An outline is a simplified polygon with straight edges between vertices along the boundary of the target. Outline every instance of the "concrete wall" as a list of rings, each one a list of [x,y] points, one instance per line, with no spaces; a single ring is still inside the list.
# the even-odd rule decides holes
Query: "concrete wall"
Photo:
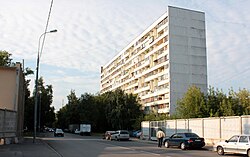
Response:
[[[205,14],[203,12],[199,12],[180,8],[169,7],[168,14],[169,12],[169,50],[170,72],[170,114],[175,112],[176,105],[177,99],[181,98],[190,86],[195,85],[200,88],[202,92],[207,93],[207,68],[206,45],[205,18]]]
[[[150,135],[144,138],[145,139],[156,140],[155,133],[158,129],[158,128],[162,128],[165,132],[167,136],[170,136],[175,133],[182,132],[192,132],[197,134],[200,136],[205,138],[207,144],[214,144],[219,141],[223,141],[230,138],[231,136],[239,134],[250,134],[250,115],[246,115],[248,116],[242,116],[220,117],[208,118],[186,119],[171,120],[161,121],[153,121],[141,122],[143,123],[142,127],[143,135],[145,134]],[[149,126],[149,128],[145,129],[144,126]],[[164,126],[160,125],[158,124],[164,124]]]
[[[24,101],[25,97],[24,82],[25,81],[24,76],[21,65],[20,63],[15,63],[17,64],[13,67],[0,67],[0,140],[11,141],[7,139],[10,138],[15,138],[14,142],[18,141],[15,139],[22,137],[23,133],[24,110]],[[8,143],[10,142],[6,142],[4,143]]]
[[[0,138],[7,137],[14,137],[16,136],[17,124],[16,126],[17,122],[16,120],[17,118],[17,112],[13,111],[0,109]]]
[[[7,67],[9,68],[4,67],[0,67],[0,108],[5,109],[5,108],[10,110],[14,110],[16,109],[15,104],[16,106],[16,97],[17,93],[16,84],[16,68],[14,67]]]

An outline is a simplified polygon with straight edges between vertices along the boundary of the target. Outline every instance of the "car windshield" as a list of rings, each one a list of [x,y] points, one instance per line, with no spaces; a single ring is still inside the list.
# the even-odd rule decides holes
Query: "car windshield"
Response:
[[[63,132],[61,129],[57,129],[56,132],[61,133]]]
[[[185,133],[185,136],[188,137],[200,137],[196,134],[194,133]]]

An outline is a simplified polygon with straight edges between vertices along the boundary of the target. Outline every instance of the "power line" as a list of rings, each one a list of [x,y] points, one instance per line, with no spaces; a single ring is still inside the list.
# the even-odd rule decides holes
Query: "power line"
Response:
[[[51,0],[51,4],[50,7],[47,21],[44,33],[44,35],[41,47],[40,53],[40,57],[41,59],[42,51],[44,46],[46,35],[46,34],[48,27],[50,17],[53,4],[53,0]]]
[[[218,84],[217,85],[228,81],[232,79],[233,78],[240,76],[240,74],[242,74],[248,71],[249,69],[250,71],[250,67],[247,68],[239,73],[235,74],[234,75],[223,80],[219,82],[218,82],[214,84]]]

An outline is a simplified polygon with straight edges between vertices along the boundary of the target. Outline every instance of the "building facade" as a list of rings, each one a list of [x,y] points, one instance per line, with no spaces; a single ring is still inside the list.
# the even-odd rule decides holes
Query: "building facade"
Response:
[[[1,67],[0,65],[0,139],[0,143],[3,143],[2,140],[10,141],[7,143],[14,140],[11,139],[15,138],[15,142],[16,142],[18,137],[22,137],[23,132],[24,110],[24,101],[25,97],[24,86],[25,80],[24,75],[21,64],[17,62],[14,66],[8,67]]]
[[[202,92],[207,93],[207,68],[206,45],[205,13],[186,9],[169,6],[167,12],[164,14],[144,31],[107,64],[101,68],[101,80],[100,89],[101,93],[114,90],[117,88],[122,88],[125,92],[130,93],[139,94],[140,102],[143,106],[144,111],[152,111],[162,113],[171,114],[175,112],[177,100],[181,98],[190,86],[194,85],[200,88]]]

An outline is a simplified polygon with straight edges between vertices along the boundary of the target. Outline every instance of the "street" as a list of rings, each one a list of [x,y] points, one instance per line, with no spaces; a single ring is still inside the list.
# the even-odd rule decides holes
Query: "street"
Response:
[[[211,157],[213,156],[218,157],[217,153],[206,149],[198,150],[187,150],[183,151],[178,148],[164,148],[166,147],[158,148],[155,142],[151,142],[134,140],[126,141],[111,141],[105,140],[100,137],[96,136],[82,136],[71,134],[66,133],[64,137],[53,137],[52,132],[48,137],[42,139],[60,156],[63,157],[84,157],[82,156],[91,157],[152,157],[156,156],[173,157]],[[226,155],[223,157],[232,157],[236,155]]]

